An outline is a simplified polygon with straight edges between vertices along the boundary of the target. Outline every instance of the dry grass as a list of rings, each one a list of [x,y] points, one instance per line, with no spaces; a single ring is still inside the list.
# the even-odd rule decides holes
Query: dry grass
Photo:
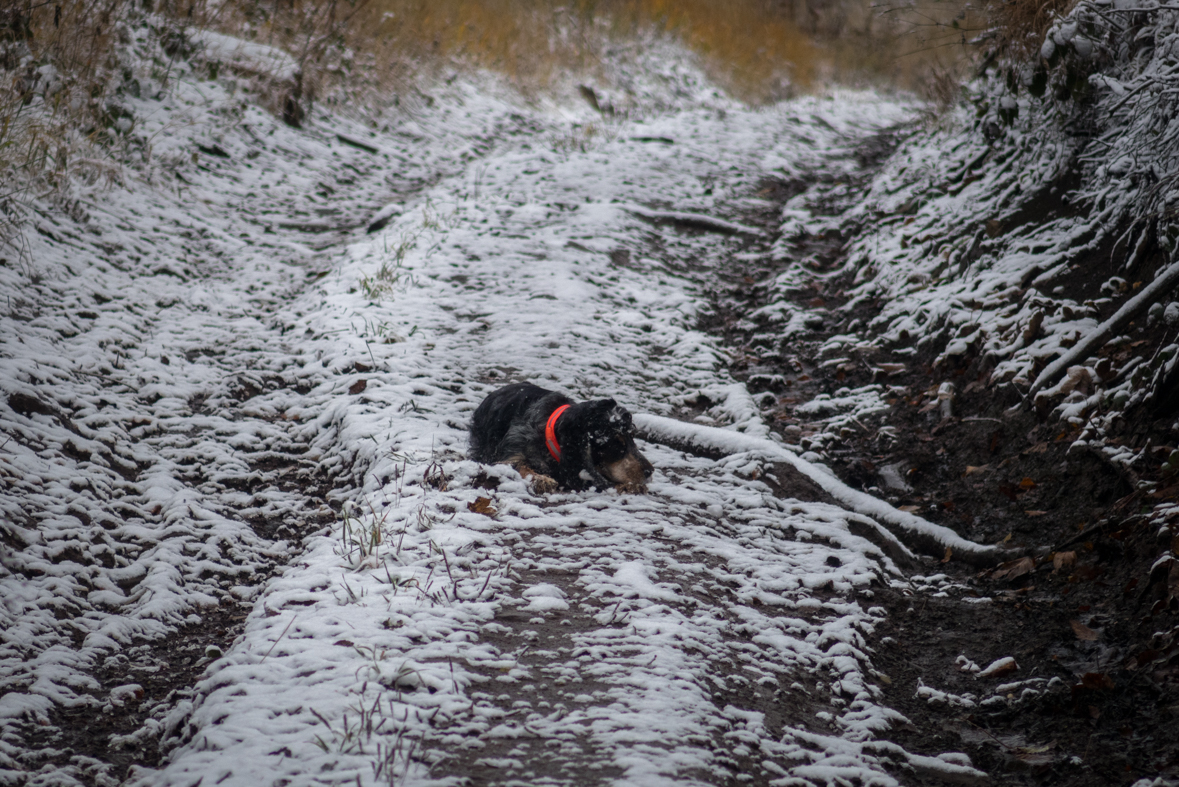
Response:
[[[993,0],[986,6],[986,14],[993,24],[994,44],[1000,53],[1013,59],[1024,59],[1039,51],[1045,35],[1054,20],[1063,15],[1075,5],[1075,0]]]
[[[102,155],[90,155],[90,145],[107,124],[118,120],[110,116],[103,99],[112,75],[117,72],[117,25],[125,0],[65,1],[57,3],[19,3],[0,9],[0,125],[0,238],[9,237],[28,211],[22,200],[32,189],[56,197],[71,178],[102,180],[119,179],[119,168]]]
[[[984,8],[965,0],[876,8],[868,0],[389,0],[155,0],[153,22],[164,75],[152,72],[153,81],[166,85],[172,57],[185,27],[209,28],[286,49],[302,66],[302,82],[294,88],[300,101],[329,99],[344,104],[412,90],[419,79],[463,69],[487,69],[503,75],[526,94],[595,78],[608,87],[611,78],[660,40],[677,42],[696,52],[712,80],[732,95],[756,105],[833,81],[909,87],[941,101],[951,100],[971,58],[964,43],[989,27],[1005,53],[1029,52],[1053,17],[1073,0],[987,0]],[[11,0],[0,13],[0,200],[8,199],[17,185],[41,184],[46,194],[83,171],[111,173],[126,153],[117,97],[132,81],[126,61],[133,20],[146,18],[145,0]],[[0,202],[0,223],[13,212]]]
[[[367,73],[396,79],[449,64],[488,69],[502,74],[527,93],[545,89],[563,75],[598,73],[630,49],[660,37],[679,41],[700,54],[711,75],[723,87],[746,100],[761,101],[773,98],[785,81],[806,85],[813,80],[821,51],[772,0],[742,0],[724,4],[700,0],[571,0],[561,3],[550,0],[371,0],[358,7],[339,40],[364,60]],[[294,11],[288,9],[282,17],[267,19],[267,34],[290,42]]]
[[[352,63],[329,63],[319,77],[380,77],[386,88],[419,74],[453,66],[490,69],[505,76],[524,92],[545,91],[567,74],[605,74],[630,55],[660,39],[678,42],[698,54],[711,79],[735,97],[757,105],[830,82],[886,85],[941,95],[965,70],[971,54],[964,42],[987,27],[963,0],[892,8],[873,5],[871,0],[489,0],[362,0],[334,38],[322,36],[357,55]],[[245,19],[254,22],[257,37],[301,52],[302,41],[315,39],[294,32],[308,15],[294,0],[275,16],[261,5],[241,4],[233,27]]]
[[[10,173],[14,167],[31,166],[39,171],[57,171],[66,167],[63,133],[81,116],[92,114],[96,104],[92,96],[107,64],[110,51],[110,25],[102,24],[111,9],[82,2],[68,2],[53,6],[41,4],[28,9],[13,7],[0,11],[0,71],[7,79],[0,97],[0,170]],[[52,66],[53,72],[39,69],[47,64]],[[108,6],[119,6],[118,0],[109,0]]]

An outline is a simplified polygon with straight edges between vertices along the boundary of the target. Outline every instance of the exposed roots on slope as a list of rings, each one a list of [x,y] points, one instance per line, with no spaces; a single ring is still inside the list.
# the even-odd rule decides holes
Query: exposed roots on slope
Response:
[[[888,532],[906,547],[931,555],[953,557],[975,566],[988,567],[1009,559],[1023,555],[1023,551],[976,543],[963,538],[948,528],[931,523],[911,513],[899,510],[881,500],[847,485],[834,476],[772,441],[718,428],[688,423],[652,415],[639,414],[634,417],[637,430],[644,439],[688,452],[716,457],[746,452],[760,454],[789,465],[841,504],[855,512],[869,517],[888,528]]]

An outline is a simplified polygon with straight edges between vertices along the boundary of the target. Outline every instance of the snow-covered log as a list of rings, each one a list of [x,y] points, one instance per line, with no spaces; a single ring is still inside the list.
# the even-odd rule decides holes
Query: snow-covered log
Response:
[[[624,205],[624,209],[636,216],[656,223],[665,222],[700,230],[715,232],[731,235],[747,235],[755,237],[764,236],[764,232],[757,228],[728,221],[704,214],[676,211],[665,211],[653,210],[637,205]]]
[[[1148,285],[1125,303],[1108,319],[1098,326],[1097,330],[1087,336],[1050,364],[1041,372],[1029,390],[1026,401],[1032,402],[1038,392],[1052,385],[1069,367],[1080,363],[1103,345],[1133,319],[1179,283],[1179,262],[1173,262]]]
[[[884,501],[848,486],[831,474],[798,456],[784,447],[771,441],[724,429],[699,425],[647,414],[635,414],[634,421],[637,431],[643,439],[684,451],[713,457],[747,452],[761,454],[790,465],[837,501],[851,510],[869,517],[888,528],[906,546],[924,553],[940,557],[949,549],[952,557],[974,565],[989,566],[1023,554],[1018,551],[969,541],[948,528],[937,525],[913,514],[899,510]]]

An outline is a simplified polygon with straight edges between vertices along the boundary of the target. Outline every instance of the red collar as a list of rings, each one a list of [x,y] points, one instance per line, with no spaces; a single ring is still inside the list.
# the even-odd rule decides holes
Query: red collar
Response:
[[[571,406],[566,404],[559,407],[549,416],[545,429],[545,438],[548,449],[553,458],[559,463],[561,459],[561,450],[555,432],[555,426],[559,418]]]

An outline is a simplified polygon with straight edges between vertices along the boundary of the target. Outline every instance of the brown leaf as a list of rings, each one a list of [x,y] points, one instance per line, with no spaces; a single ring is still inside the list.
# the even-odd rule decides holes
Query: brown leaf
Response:
[[[1029,477],[1024,477],[1019,483],[1019,487],[1024,490],[1029,490],[1033,488],[1037,485],[1035,481]]]
[[[996,678],[1008,675],[1019,670],[1019,666],[1013,657],[1005,657],[996,660],[989,665],[977,674],[977,678]]]
[[[1101,358],[1098,362],[1095,368],[1098,375],[1103,381],[1107,382],[1115,377],[1116,375],[1111,362],[1108,358]]]
[[[1148,648],[1130,659],[1125,668],[1132,671],[1140,668],[1152,662],[1163,654],[1157,650]]]
[[[1053,569],[1058,571],[1064,568],[1070,568],[1075,565],[1077,556],[1075,551],[1069,551],[1065,552],[1058,552],[1053,555]]]
[[[946,547],[945,553],[943,558],[941,562],[944,563],[948,563],[952,558],[953,551],[951,547]]]
[[[475,501],[468,503],[467,507],[469,511],[491,517],[496,515],[496,509],[491,506],[491,499],[486,497],[477,497]]]
[[[1049,512],[1045,510],[1025,510],[1025,515],[1031,517],[1036,517],[1044,515]]]
[[[1098,633],[1077,620],[1072,620],[1070,624],[1077,638],[1083,641],[1096,641],[1099,637]]]
[[[1005,562],[995,569],[992,574],[992,578],[997,579],[1013,579],[1025,575],[1035,570],[1035,560],[1031,557],[1024,557],[1014,560]]]
[[[989,469],[989,465],[975,466],[967,465],[964,475],[969,476],[973,474],[985,471]]]
[[[898,507],[898,510],[905,512],[912,513],[919,511],[922,507],[915,505],[905,505]]]
[[[366,380],[362,378],[353,383],[348,390],[349,394],[354,395],[361,393],[366,389],[367,384]]]
[[[1115,688],[1115,684],[1113,680],[1109,675],[1102,673],[1091,672],[1083,675],[1081,682],[1085,688],[1093,690],[1111,690]]]

